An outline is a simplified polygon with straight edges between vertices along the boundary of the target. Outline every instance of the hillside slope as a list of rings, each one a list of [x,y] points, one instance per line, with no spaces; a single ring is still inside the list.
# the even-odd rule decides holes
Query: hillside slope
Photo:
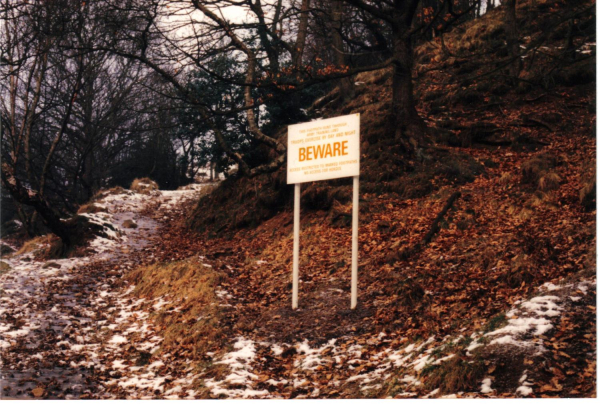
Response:
[[[285,170],[254,178],[229,178],[192,200],[195,190],[152,191],[149,198],[127,191],[128,205],[109,204],[110,221],[120,228],[128,211],[137,223],[146,222],[150,238],[144,239],[142,230],[131,230],[131,246],[122,240],[118,253],[85,266],[61,260],[57,269],[26,252],[15,254],[9,263],[23,271],[0,274],[0,285],[12,287],[2,300],[13,301],[2,313],[2,358],[15,376],[9,393],[14,396],[121,398],[315,398],[492,397],[596,397],[596,203],[595,74],[594,12],[591,2],[537,0],[519,6],[523,68],[518,79],[507,74],[505,38],[501,8],[455,28],[443,38],[418,45],[415,78],[419,112],[427,124],[429,144],[423,146],[414,160],[406,159],[386,135],[389,128],[390,71],[363,73],[356,78],[354,97],[345,105],[330,103],[313,108],[314,117],[361,113],[361,167],[358,308],[350,311],[351,180],[345,179],[303,185],[300,247],[300,308],[291,310],[292,221],[292,186],[285,184]],[[570,12],[585,10],[574,19],[573,52],[563,53]],[[32,328],[38,321],[52,324],[54,307],[69,327]],[[40,341],[40,367],[30,344],[33,337]],[[54,381],[77,376],[77,388]],[[35,371],[46,377],[35,385]],[[32,358],[20,364],[23,352]]]
[[[255,179],[232,179],[200,202],[188,224],[199,232],[197,248],[232,270],[223,284],[235,308],[230,320],[242,334],[279,343],[325,343],[334,337],[346,348],[358,340],[363,350],[370,340],[383,333],[392,347],[434,339],[432,350],[454,353],[452,362],[427,362],[412,376],[398,370],[394,377],[417,377],[423,384],[409,384],[419,396],[439,387],[443,393],[474,392],[481,394],[584,396],[595,395],[595,293],[589,283],[595,286],[595,41],[588,34],[575,37],[574,57],[563,58],[566,1],[557,5],[542,1],[521,5],[518,16],[522,27],[523,71],[515,83],[500,66],[505,56],[502,8],[457,28],[445,38],[446,52],[438,41],[424,44],[418,49],[417,81],[420,114],[426,119],[434,146],[424,150],[422,160],[406,161],[384,137],[390,98],[388,71],[358,75],[355,98],[342,107],[326,106],[319,111],[322,117],[361,112],[362,151],[359,309],[349,312],[350,244],[350,181],[342,180],[309,184],[303,190],[302,208],[300,311],[289,309],[292,238],[291,186],[286,186],[284,171]],[[530,362],[529,343],[516,343],[505,337],[502,349],[490,349],[499,343],[485,334],[517,321],[521,335],[541,346],[534,364],[514,364],[518,357]],[[510,316],[518,310],[526,312],[534,300],[558,304],[561,316],[534,315],[530,323]],[[457,192],[461,195],[441,222],[441,230],[425,248],[416,249],[450,196]],[[461,381],[448,386],[446,373],[471,364],[473,351],[487,368],[475,367],[471,373],[455,376]],[[439,341],[484,335],[474,351],[455,343],[453,349],[441,348]],[[369,397],[404,393],[403,383],[391,387],[379,380],[380,387],[364,393]],[[370,355],[356,361],[359,376],[378,369]],[[594,12],[578,16],[580,32],[594,26]],[[327,383],[345,398],[364,394]],[[517,380],[503,380],[515,366],[522,371]],[[490,389],[480,387],[487,370],[494,381]],[[546,296],[545,283],[551,289],[561,290],[558,298]],[[540,37],[549,30],[552,34],[541,42]],[[536,331],[531,324],[548,324]],[[528,386],[518,382],[525,373]]]

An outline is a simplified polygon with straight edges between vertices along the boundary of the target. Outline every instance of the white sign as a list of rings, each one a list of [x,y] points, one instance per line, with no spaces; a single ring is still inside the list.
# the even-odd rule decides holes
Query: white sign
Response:
[[[339,178],[353,176],[352,235],[351,290],[350,308],[355,309],[357,304],[358,260],[358,231],[359,197],[360,149],[360,114],[355,114],[288,126],[288,153],[287,184],[294,184],[294,232],[292,282],[292,309],[298,309],[299,271],[299,244],[301,183],[305,182]]]
[[[360,113],[288,126],[287,184],[292,184],[354,176],[358,176],[360,171]]]

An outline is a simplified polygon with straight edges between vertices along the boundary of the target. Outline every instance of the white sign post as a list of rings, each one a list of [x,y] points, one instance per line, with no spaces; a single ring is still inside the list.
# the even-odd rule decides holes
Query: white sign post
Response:
[[[294,228],[292,309],[298,309],[298,288],[300,205],[301,183],[353,176],[352,240],[352,253],[351,308],[355,309],[357,302],[358,259],[358,224],[359,202],[360,146],[360,113],[288,126],[287,184],[295,184],[294,193]]]

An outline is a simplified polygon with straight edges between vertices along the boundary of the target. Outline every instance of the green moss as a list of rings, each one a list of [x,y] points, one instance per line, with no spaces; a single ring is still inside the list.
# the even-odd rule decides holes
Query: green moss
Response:
[[[480,356],[476,355],[473,357],[462,357],[457,355],[443,362],[438,366],[430,370],[424,385],[431,390],[439,388],[441,394],[446,394],[455,393],[461,391],[472,391],[477,390],[479,382],[485,374],[485,366],[483,361]]]
[[[484,333],[488,333],[500,328],[501,328],[508,323],[506,316],[502,313],[495,316],[485,325],[484,330],[483,328]]]

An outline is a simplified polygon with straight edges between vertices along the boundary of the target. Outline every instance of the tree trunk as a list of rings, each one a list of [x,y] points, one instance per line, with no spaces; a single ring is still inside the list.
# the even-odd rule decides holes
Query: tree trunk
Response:
[[[347,59],[344,50],[344,45],[341,33],[342,25],[343,4],[342,0],[334,0],[332,7],[332,44],[334,48],[334,58],[335,65],[339,68],[343,68],[347,67]],[[345,78],[338,79],[339,99],[341,103],[345,103],[354,96],[354,89],[353,82],[351,77],[343,77]]]
[[[15,200],[14,202],[17,209],[17,213],[22,224],[28,236],[32,238],[36,236],[37,234],[36,235],[33,228],[31,225],[31,215],[28,215],[23,208],[22,204]]]
[[[575,60],[576,50],[574,44],[574,20],[573,18],[569,20],[569,26],[566,38],[564,47],[565,51],[565,56],[570,60]]]
[[[3,184],[15,200],[20,203],[32,206],[41,217],[47,227],[62,240],[65,249],[71,246],[73,241],[69,230],[65,223],[61,219],[59,214],[54,211],[46,199],[42,197],[39,193],[25,187],[16,176],[13,169],[6,163],[2,163],[1,175]]]
[[[254,2],[250,1],[250,6],[253,11],[259,20],[258,29],[258,33],[263,46],[266,52],[269,63],[269,69],[273,74],[277,74],[280,70],[279,65],[279,56],[277,48],[273,44],[269,37],[267,24],[265,19],[265,15],[260,0],[255,0]]]
[[[299,23],[298,32],[295,43],[293,56],[292,63],[294,67],[298,68],[301,66],[308,28],[308,21],[309,17],[308,10],[310,6],[310,0],[302,0],[300,21]]]
[[[94,164],[93,153],[90,149],[84,159],[83,170],[81,178],[81,182],[84,188],[85,195],[84,195],[83,199],[88,200],[93,196],[93,168]]]
[[[516,10],[517,0],[506,0],[505,20],[507,32],[507,43],[510,56],[515,59],[510,66],[510,75],[514,78],[518,78],[522,65],[521,59],[520,57],[518,24],[516,16]]]
[[[392,112],[394,128],[394,135],[395,139],[403,148],[408,155],[412,155],[424,137],[425,124],[416,112],[413,90],[412,76],[413,66],[413,47],[411,37],[407,34],[411,27],[406,24],[406,17],[404,12],[396,16],[393,28],[393,72],[392,95]]]

